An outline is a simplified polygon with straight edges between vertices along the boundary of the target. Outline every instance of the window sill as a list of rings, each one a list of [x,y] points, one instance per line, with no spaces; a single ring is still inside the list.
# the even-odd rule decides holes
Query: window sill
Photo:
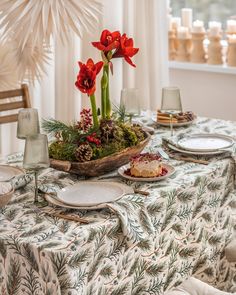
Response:
[[[168,65],[169,69],[176,69],[183,70],[198,71],[207,72],[225,74],[236,74],[236,67],[230,67],[226,65],[215,65],[201,64],[186,62],[169,61]]]

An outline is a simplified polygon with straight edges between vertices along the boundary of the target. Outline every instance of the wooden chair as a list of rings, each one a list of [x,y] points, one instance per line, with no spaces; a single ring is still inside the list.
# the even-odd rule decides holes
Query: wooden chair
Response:
[[[20,89],[9,90],[0,92],[0,101],[4,99],[10,99],[14,97],[21,97],[21,99],[16,101],[1,103],[0,104],[0,112],[24,108],[30,108],[31,106],[29,94],[28,87],[26,84],[22,84]],[[17,122],[18,120],[18,114],[16,113],[17,114],[1,115],[0,118],[0,124],[8,123],[13,122]]]

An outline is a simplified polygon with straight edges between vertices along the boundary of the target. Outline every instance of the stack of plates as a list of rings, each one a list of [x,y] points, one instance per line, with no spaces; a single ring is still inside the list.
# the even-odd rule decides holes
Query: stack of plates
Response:
[[[196,134],[188,136],[187,136],[180,139],[174,144],[168,143],[168,147],[176,151],[187,154],[198,155],[216,155],[221,154],[226,152],[230,152],[230,148],[232,147],[234,143],[234,139],[232,137],[224,135],[218,134]]]
[[[46,194],[45,199],[46,197],[47,201],[55,205],[67,208],[78,209],[98,209],[107,207],[107,203],[113,202],[119,199],[126,194],[133,194],[133,188],[121,183],[101,181],[82,181],[74,185],[66,187],[59,191],[54,195],[50,194]]]

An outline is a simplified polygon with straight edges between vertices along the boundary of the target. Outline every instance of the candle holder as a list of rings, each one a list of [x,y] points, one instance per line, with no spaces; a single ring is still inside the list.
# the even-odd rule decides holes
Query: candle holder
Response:
[[[193,31],[192,36],[192,50],[190,58],[190,61],[194,63],[206,63],[206,55],[203,43],[205,37],[205,33],[204,32],[200,33],[201,32],[195,33]]]
[[[168,42],[169,54],[169,60],[175,60],[176,54],[176,32],[173,30],[172,30],[168,32],[168,38],[169,44]]]
[[[227,64],[228,66],[232,66],[235,67],[236,65],[236,44],[235,40],[231,41],[229,38],[228,43],[227,60]]]
[[[176,54],[176,58],[174,58],[178,61],[187,62],[190,60],[191,44],[191,40],[189,37],[185,39],[181,38],[177,38],[178,42],[178,46]]]
[[[233,35],[235,35],[236,33],[236,31],[230,31],[226,30],[225,33],[227,37]]]
[[[208,56],[207,63],[213,65],[219,65],[223,64],[222,50],[222,46],[220,42],[221,40],[221,35],[212,36],[211,34],[208,34],[208,38],[210,42],[208,46]]]

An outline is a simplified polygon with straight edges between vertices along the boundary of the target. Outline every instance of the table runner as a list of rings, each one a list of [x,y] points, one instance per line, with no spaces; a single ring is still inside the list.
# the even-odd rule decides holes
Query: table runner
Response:
[[[126,180],[116,179],[143,190],[148,190],[150,195],[145,201],[148,215],[155,230],[155,234],[148,234],[149,238],[130,246],[122,231],[120,222],[116,215],[107,209],[95,211],[77,211],[77,215],[94,220],[91,224],[85,225],[39,214],[31,204],[33,199],[32,192],[25,195],[32,187],[28,186],[17,191],[15,199],[10,205],[0,210],[0,294],[110,294],[114,295],[125,294],[161,294],[166,290],[179,283],[192,274],[219,287],[228,287],[234,272],[225,260],[222,251],[229,240],[232,232],[231,215],[231,208],[234,204],[234,194],[229,194],[233,187],[234,162],[228,158],[216,161],[212,160],[208,166],[177,161],[170,161],[176,168],[176,174],[161,182],[137,183]],[[204,130],[210,132],[220,132],[230,135],[236,135],[236,123],[217,120],[201,119],[198,124],[186,129],[187,132],[198,132]],[[58,179],[66,184],[77,182],[76,177],[54,170],[50,170],[46,177],[50,181]],[[159,147],[162,135],[166,135],[169,129],[158,128],[147,150],[154,150]],[[145,228],[145,216],[140,216],[140,220]],[[181,128],[178,132],[185,130]]]

